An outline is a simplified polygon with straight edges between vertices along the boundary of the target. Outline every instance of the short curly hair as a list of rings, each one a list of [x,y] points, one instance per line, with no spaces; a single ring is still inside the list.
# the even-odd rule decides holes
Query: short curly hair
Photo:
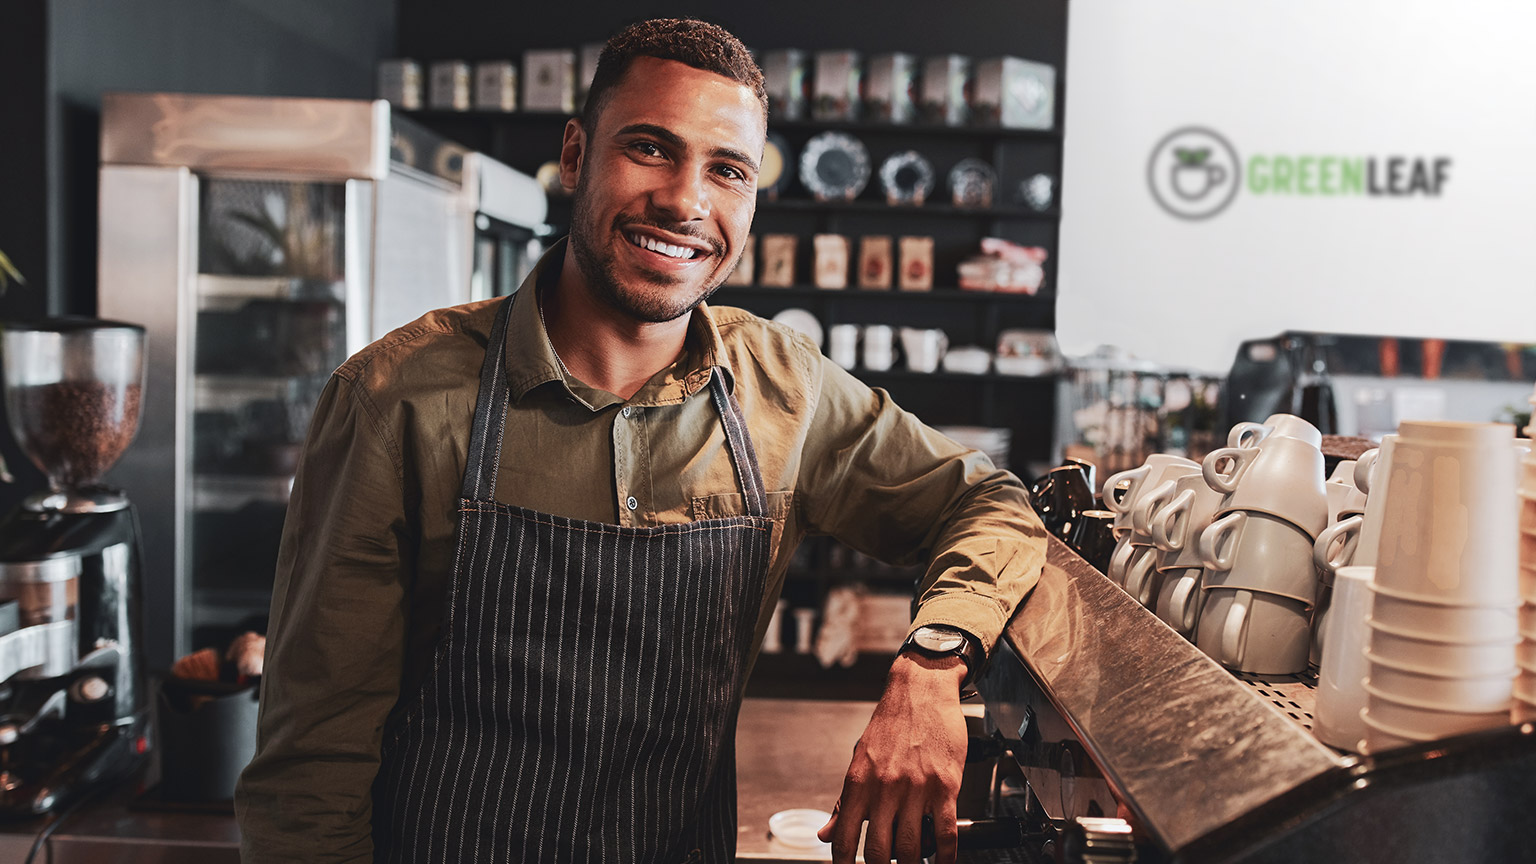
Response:
[[[680,62],[691,67],[721,75],[750,88],[763,107],[765,120],[768,113],[768,101],[762,73],[750,52],[738,39],[723,27],[694,18],[660,18],[631,23],[610,38],[601,53],[581,116],[583,127],[592,130],[611,89],[618,84],[636,57],[649,57]]]

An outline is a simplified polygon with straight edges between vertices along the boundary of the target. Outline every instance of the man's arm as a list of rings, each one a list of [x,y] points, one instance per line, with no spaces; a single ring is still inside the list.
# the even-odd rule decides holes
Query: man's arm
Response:
[[[928,561],[914,626],[949,624],[976,638],[989,653],[1015,607],[1036,582],[1045,556],[1045,531],[1017,477],[994,468],[985,456],[946,439],[824,359],[818,399],[801,474],[809,526],[877,558],[898,563]],[[958,694],[967,669],[959,657],[932,659],[903,652],[894,662],[885,692],[855,750],[835,817],[819,834],[832,843],[835,862],[852,864],[863,822],[868,820],[865,860],[919,861],[921,818],[932,815],[940,863],[955,861],[955,806],[967,743]]]
[[[286,517],[273,596],[255,756],[240,778],[236,798],[244,862],[372,862],[371,788],[379,766],[383,724],[398,697],[405,639],[406,543],[401,471],[393,446],[367,401],[340,375],[332,377],[321,397],[298,470]]]

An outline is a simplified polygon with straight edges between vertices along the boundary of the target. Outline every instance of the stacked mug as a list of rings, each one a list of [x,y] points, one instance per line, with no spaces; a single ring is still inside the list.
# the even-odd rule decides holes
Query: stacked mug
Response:
[[[1222,494],[1208,485],[1201,473],[1191,473],[1175,478],[1169,493],[1153,492],[1149,500],[1140,505],[1146,510],[1143,518],[1150,524],[1150,534],[1157,550],[1155,567],[1160,576],[1155,591],[1138,598],[1175,631],[1193,640],[1204,593],[1202,589],[1204,564],[1199,553],[1198,540],[1201,533],[1213,520],[1223,498]]]
[[[1297,674],[1307,669],[1311,642],[1311,615],[1319,583],[1312,556],[1317,537],[1329,524],[1320,430],[1301,418],[1275,414],[1262,423],[1242,423],[1231,429],[1227,446],[1208,453],[1201,468],[1204,481],[1221,496],[1212,523],[1199,532],[1198,550],[1203,568],[1202,599],[1195,635],[1196,645],[1229,669],[1258,674]]]
[[[1389,454],[1377,454],[1376,489],[1370,496],[1360,550],[1376,554],[1367,640],[1363,747],[1370,752],[1509,724],[1519,636],[1518,521],[1515,474],[1510,470],[1514,439],[1509,425],[1418,421],[1403,421]],[[1368,547],[1371,511],[1378,498],[1384,498],[1377,541]],[[1385,489],[1381,488],[1382,471],[1388,472]]]
[[[1521,455],[1518,486],[1519,568],[1519,587],[1522,603],[1518,617],[1520,642],[1517,648],[1517,666],[1519,670],[1514,687],[1511,720],[1517,724],[1536,720],[1536,459],[1528,450]],[[1536,421],[1526,428],[1526,434],[1536,438]],[[1536,398],[1531,398],[1531,404],[1536,407]]]
[[[1371,470],[1374,466],[1378,449],[1367,450],[1358,460],[1341,460],[1325,484],[1329,514],[1329,524],[1314,543],[1313,560],[1319,575],[1319,584],[1312,622],[1312,644],[1308,665],[1314,668],[1320,667],[1322,648],[1327,633],[1326,620],[1331,601],[1335,574],[1340,568],[1353,565],[1367,501]]]
[[[1134,594],[1142,590],[1155,571],[1156,551],[1145,516],[1138,521],[1137,505],[1148,493],[1181,476],[1199,473],[1199,464],[1186,458],[1165,454],[1153,454],[1139,467],[1120,472],[1105,479],[1105,507],[1116,514],[1115,529],[1117,544],[1106,574],[1112,581]]]

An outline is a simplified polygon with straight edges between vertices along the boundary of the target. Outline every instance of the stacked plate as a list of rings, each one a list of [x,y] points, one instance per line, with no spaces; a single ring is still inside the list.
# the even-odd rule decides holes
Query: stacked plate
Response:
[[[1509,724],[1517,669],[1519,593],[1515,480],[1510,468],[1515,449],[1510,425],[1403,421],[1388,464],[1376,467],[1390,472],[1376,560],[1366,656],[1369,672],[1362,685],[1366,694],[1364,747],[1370,752]]]

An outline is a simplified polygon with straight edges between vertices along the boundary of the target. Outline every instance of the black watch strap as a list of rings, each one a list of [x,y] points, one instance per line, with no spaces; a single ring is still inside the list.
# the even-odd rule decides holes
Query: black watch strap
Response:
[[[930,658],[940,658],[946,656],[959,656],[966,667],[966,674],[961,686],[962,695],[968,693],[979,675],[986,658],[981,641],[967,631],[951,625],[935,624],[916,628],[908,637],[901,648],[902,652],[911,651]]]

